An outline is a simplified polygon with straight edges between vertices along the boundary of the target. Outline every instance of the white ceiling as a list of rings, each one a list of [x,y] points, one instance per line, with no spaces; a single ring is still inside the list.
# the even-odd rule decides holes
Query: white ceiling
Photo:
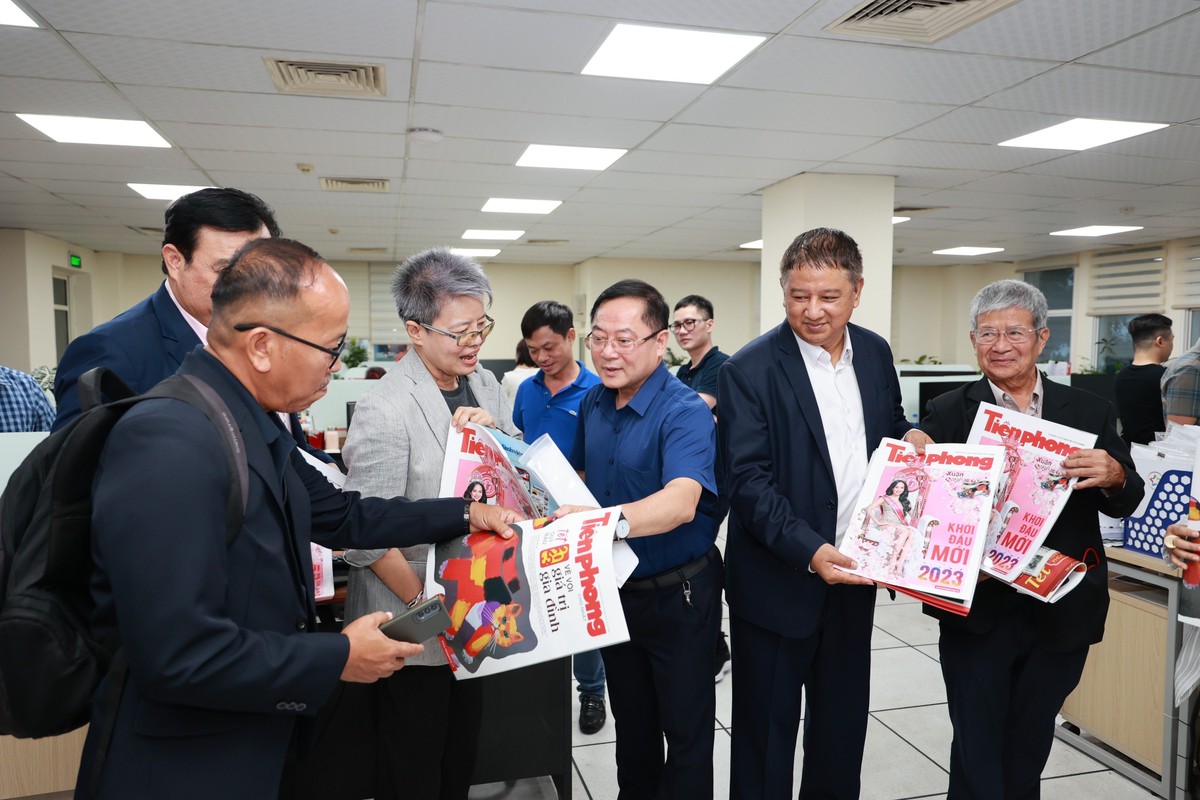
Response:
[[[355,258],[348,248],[385,248],[390,261],[432,245],[488,246],[459,239],[467,228],[521,228],[526,237],[503,245],[502,263],[575,263],[594,256],[758,260],[736,245],[760,237],[761,189],[802,172],[895,175],[897,206],[938,207],[895,228],[896,263],[938,263],[931,250],[962,245],[1004,246],[1003,258],[1017,260],[1099,247],[1196,235],[1200,218],[1200,2],[1192,0],[1023,0],[930,47],[851,38],[824,31],[860,0],[358,0],[210,0],[200,3],[172,0],[18,0],[45,28],[0,27],[0,227],[30,228],[94,250],[156,253],[160,229],[165,203],[141,199],[126,182],[235,186],[258,194],[276,209],[285,234],[312,245],[332,260]],[[623,20],[764,34],[767,41],[711,87],[584,76],[579,72],[614,25]],[[386,69],[387,96],[369,100],[277,93],[264,65],[264,57],[378,64]],[[145,119],[174,146],[170,149],[57,144],[14,117],[17,112]],[[1077,116],[1171,123],[1166,129],[1085,152],[998,148],[995,143]],[[605,173],[513,166],[528,143],[629,148]],[[549,216],[483,214],[479,209],[489,196],[562,200]],[[319,177],[391,179],[387,195],[322,192]],[[1094,224],[1144,225],[1144,231],[1101,239],[1049,237],[1048,231]],[[446,137],[432,146],[408,142],[408,127],[438,128]]]

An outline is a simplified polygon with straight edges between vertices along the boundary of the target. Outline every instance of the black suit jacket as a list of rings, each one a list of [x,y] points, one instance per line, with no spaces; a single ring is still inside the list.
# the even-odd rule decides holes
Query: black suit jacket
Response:
[[[1073,493],[1046,539],[1045,545],[1080,560],[1094,552],[1088,563],[1096,563],[1079,586],[1058,602],[1049,605],[1029,596],[1014,597],[1016,591],[995,579],[982,580],[977,586],[970,615],[963,617],[926,606],[924,612],[949,625],[978,635],[988,632],[1003,609],[1019,605],[1033,614],[1040,642],[1051,651],[1067,651],[1101,641],[1109,600],[1107,588],[1107,565],[1099,531],[1097,511],[1120,518],[1135,510],[1144,493],[1144,482],[1135,469],[1126,443],[1117,435],[1115,411],[1110,403],[1096,395],[1043,378],[1042,418],[1098,435],[1096,447],[1106,451],[1126,468],[1126,485],[1109,496],[1097,487]],[[985,377],[976,382],[936,397],[929,404],[921,428],[937,442],[956,443],[965,441],[981,402],[995,403],[995,397]]]
[[[816,629],[828,585],[807,567],[822,544],[834,542],[838,505],[831,459],[824,431],[823,416],[842,413],[836,408],[819,408],[794,333],[786,322],[746,346],[721,366],[718,383],[722,410],[718,423],[720,483],[731,507],[726,550],[726,593],[731,609],[754,624],[785,636],[804,638]],[[852,323],[847,329],[854,349],[853,366],[862,399],[868,455],[884,437],[901,437],[912,428],[905,419],[892,354],[884,338]]]
[[[243,526],[232,545],[226,546],[224,511],[230,479],[221,441],[211,423],[194,407],[176,400],[146,400],[118,422],[104,449],[94,484],[93,529],[95,632],[101,640],[115,628],[121,636],[130,674],[116,719],[99,798],[275,798],[296,719],[313,716],[337,684],[349,652],[349,639],[338,633],[316,633],[309,540],[331,547],[369,548],[412,545],[454,537],[463,533],[463,500],[362,499],[356,492],[339,492],[300,456],[293,441],[214,357],[199,350],[186,358],[180,373],[200,375],[226,401],[242,433],[249,470],[249,489]],[[99,733],[102,703],[95,703],[75,797],[92,798],[88,786]],[[103,699],[107,681],[96,694]]]

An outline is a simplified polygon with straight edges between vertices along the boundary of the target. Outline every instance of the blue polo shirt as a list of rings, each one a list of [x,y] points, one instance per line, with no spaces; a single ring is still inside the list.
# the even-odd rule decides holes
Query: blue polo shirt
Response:
[[[627,540],[640,560],[632,578],[645,578],[685,564],[701,556],[713,546],[719,525],[714,467],[717,433],[711,412],[697,394],[674,378],[661,363],[627,405],[619,410],[615,407],[616,391],[598,384],[588,391],[579,406],[579,426],[571,456],[572,466],[585,471],[585,482],[602,507],[638,501],[662,489],[671,480],[682,477],[695,479],[704,489],[693,520],[667,533]]]
[[[539,369],[535,375],[521,384],[516,395],[512,416],[514,424],[522,431],[524,441],[530,443],[547,432],[564,456],[570,457],[578,426],[578,413],[579,404],[589,388],[600,383],[600,378],[577,360],[580,370],[576,379],[553,396],[546,385],[544,372]]]

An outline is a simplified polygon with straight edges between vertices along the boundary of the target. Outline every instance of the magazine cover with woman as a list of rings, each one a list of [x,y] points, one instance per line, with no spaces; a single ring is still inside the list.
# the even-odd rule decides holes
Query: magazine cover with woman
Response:
[[[856,511],[839,550],[857,562],[857,569],[847,571],[898,588],[949,599],[969,607],[977,581],[994,494],[1002,469],[1003,451],[1001,447],[959,444],[929,445],[921,456],[911,444],[893,439],[884,439],[870,460],[867,479],[856,505]]]

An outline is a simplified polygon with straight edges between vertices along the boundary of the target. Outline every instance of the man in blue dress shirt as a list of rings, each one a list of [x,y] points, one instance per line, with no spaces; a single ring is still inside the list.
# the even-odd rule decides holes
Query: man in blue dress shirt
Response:
[[[719,524],[714,467],[715,433],[711,412],[699,396],[671,376],[661,362],[668,342],[668,307],[660,292],[641,280],[623,280],[600,293],[591,310],[591,331],[585,339],[603,385],[590,388],[579,406],[580,425],[570,459],[602,506],[623,506],[616,534],[629,542],[640,562],[620,592],[631,640],[602,650],[615,725],[619,799],[712,797],[715,693],[711,671],[713,647],[720,625],[723,564],[714,543]]]
[[[599,383],[599,378],[573,357],[576,336],[571,308],[559,302],[544,299],[529,308],[521,322],[522,335],[530,357],[540,370],[518,387],[513,412],[513,423],[522,431],[526,442],[532,442],[547,432],[561,452],[569,457],[575,440],[580,400],[589,388]],[[594,734],[603,728],[606,720],[604,667],[600,652],[595,650],[574,655],[573,668],[578,687],[580,705],[579,728],[583,734]]]

